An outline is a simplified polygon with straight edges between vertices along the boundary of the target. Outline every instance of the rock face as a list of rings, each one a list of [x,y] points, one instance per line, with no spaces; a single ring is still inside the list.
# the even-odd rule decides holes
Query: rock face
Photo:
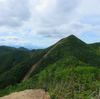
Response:
[[[50,95],[46,92],[41,89],[37,89],[39,90],[27,90],[19,92],[16,92],[11,94],[7,96],[1,97],[0,99],[50,99]]]

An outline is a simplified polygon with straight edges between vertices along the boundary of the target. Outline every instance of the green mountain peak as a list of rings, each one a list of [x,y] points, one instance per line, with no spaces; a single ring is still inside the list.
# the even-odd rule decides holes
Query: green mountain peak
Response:
[[[100,52],[92,47],[91,45],[87,44],[75,36],[71,35],[67,37],[62,39],[55,44],[45,49],[39,49],[34,51],[34,55],[33,53],[30,55],[29,51],[17,50],[15,50],[6,54],[1,57],[0,58],[0,96],[2,96],[12,93],[10,92],[21,91],[27,89],[33,88],[34,89],[47,88],[47,89],[50,93],[51,99],[66,99],[74,99],[74,97],[77,99],[81,98],[88,99],[92,98],[97,97],[97,96],[100,92],[99,90],[100,86]],[[92,92],[93,93],[93,97],[91,97]],[[95,95],[94,93],[95,91],[96,93]]]

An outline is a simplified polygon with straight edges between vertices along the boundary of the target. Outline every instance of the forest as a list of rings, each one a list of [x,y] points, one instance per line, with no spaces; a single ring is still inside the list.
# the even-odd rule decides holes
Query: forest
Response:
[[[0,54],[0,97],[7,95],[11,93],[21,91],[27,89],[41,89],[46,88],[49,93],[51,97],[51,99],[91,99],[91,98],[95,99],[99,98],[100,92],[100,50],[99,52],[100,45],[99,43],[87,44],[73,35],[70,35],[69,37],[61,39],[58,45],[55,44],[45,49],[29,50],[27,50],[23,48],[18,49],[10,47],[0,47],[0,50],[2,54]],[[37,63],[41,58],[41,61],[39,62],[26,81],[23,82],[22,80],[25,75],[30,69],[33,65]],[[43,57],[48,51],[50,51],[47,56]]]

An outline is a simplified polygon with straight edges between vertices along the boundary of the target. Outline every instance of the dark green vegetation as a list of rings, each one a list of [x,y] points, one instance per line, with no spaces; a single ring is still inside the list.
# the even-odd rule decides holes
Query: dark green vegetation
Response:
[[[89,45],[96,49],[99,50],[100,50],[100,42],[98,43],[94,43]]]
[[[0,67],[0,89],[4,89],[6,87],[10,85],[14,85],[21,82],[22,79],[30,68],[31,68],[32,65],[39,61],[46,52],[48,49],[42,50],[42,49],[40,50],[36,50],[35,52],[33,51],[29,51],[15,50],[1,57],[0,58],[0,64],[1,62]],[[34,54],[33,56],[31,55]]]
[[[8,61],[5,57],[5,61],[1,60],[0,62],[2,66],[2,68],[0,68],[1,73],[0,78],[0,87],[1,91],[0,92],[0,96],[3,96],[9,94],[13,92],[19,91],[27,89],[31,89],[42,88],[47,87],[52,99],[91,99],[92,96],[95,99],[98,97],[100,84],[100,52],[93,47],[92,45],[87,44],[76,37],[72,35],[68,37],[60,40],[60,43],[45,57],[44,57],[31,74],[29,78],[25,82],[21,82],[22,79],[27,72],[31,67],[33,65],[41,59],[54,45],[46,49],[36,50],[32,52],[33,51],[22,51],[21,54],[19,50],[15,50],[10,53],[10,55],[8,54],[6,55],[11,56]],[[11,60],[13,56],[16,57],[16,61],[11,61]],[[7,64],[6,60],[10,63]],[[9,69],[5,70],[5,67]],[[7,65],[2,65],[4,64],[6,64]],[[12,52],[12,56],[11,55]]]
[[[18,49],[20,50],[27,51],[29,50],[23,47],[20,47]]]
[[[0,46],[0,56],[4,55],[16,49],[17,48],[5,46]]]

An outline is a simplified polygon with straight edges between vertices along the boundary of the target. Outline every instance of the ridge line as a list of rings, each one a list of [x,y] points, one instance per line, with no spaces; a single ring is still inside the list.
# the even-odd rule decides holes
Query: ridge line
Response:
[[[33,65],[25,75],[21,81],[22,82],[26,81],[32,72],[41,61],[41,60],[47,56],[57,45],[61,43],[61,41],[58,42],[48,51],[47,52],[38,62]]]

